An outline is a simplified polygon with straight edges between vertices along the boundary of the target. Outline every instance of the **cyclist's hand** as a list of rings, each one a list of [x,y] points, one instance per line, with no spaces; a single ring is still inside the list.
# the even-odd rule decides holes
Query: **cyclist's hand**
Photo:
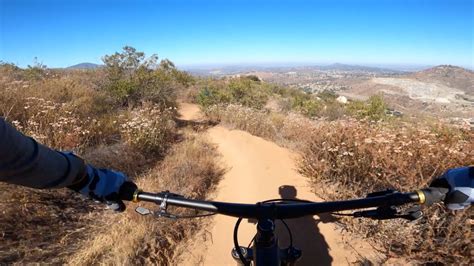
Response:
[[[449,189],[444,199],[444,201],[447,207],[452,210],[457,210],[466,208],[470,206],[474,201],[474,166],[466,167],[454,168],[447,171],[441,176],[434,180],[429,187],[444,188]]]
[[[117,211],[121,211],[125,210],[125,204],[120,200],[119,195],[122,187],[136,187],[136,185],[127,178],[123,173],[105,169],[97,169],[90,165],[87,165],[86,181],[82,187],[70,187],[72,189],[93,200],[107,204],[110,209]]]

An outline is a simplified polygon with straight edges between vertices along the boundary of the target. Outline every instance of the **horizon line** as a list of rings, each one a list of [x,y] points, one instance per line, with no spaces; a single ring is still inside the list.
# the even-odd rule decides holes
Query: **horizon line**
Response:
[[[384,68],[390,70],[400,70],[398,68],[426,69],[429,68],[446,65],[464,68],[473,71],[474,69],[474,65],[472,66],[461,65],[446,63],[437,64],[409,63],[360,63],[339,61],[329,62],[316,62],[318,61],[311,62],[293,61],[284,62],[286,61],[274,62],[219,62],[197,63],[176,63],[171,60],[178,68],[189,69],[204,69],[213,68],[236,67],[300,67],[323,66],[340,65],[365,67]],[[82,64],[92,64],[101,66],[105,64],[101,62],[96,62],[86,61],[66,66],[50,66],[42,61],[38,60],[39,63],[44,65],[48,68],[53,69],[63,69]],[[13,62],[4,61],[0,59],[0,62],[4,63],[13,64],[23,69],[28,67],[30,65],[22,66]],[[163,59],[167,59],[165,56]]]

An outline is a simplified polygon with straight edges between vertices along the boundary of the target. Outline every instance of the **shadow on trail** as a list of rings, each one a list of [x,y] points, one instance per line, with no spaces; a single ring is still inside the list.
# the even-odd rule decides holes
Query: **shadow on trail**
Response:
[[[311,216],[308,216],[295,219],[289,219],[285,220],[291,230],[293,238],[293,246],[302,250],[303,255],[296,265],[331,265],[333,260],[329,253],[329,247],[324,237],[320,232],[318,227],[318,223],[325,223],[337,221],[337,219],[327,213],[318,215],[319,219],[315,219]],[[278,238],[280,248],[283,248],[289,246],[290,240],[288,232],[286,228],[280,220],[275,222],[276,226],[275,232]],[[297,199],[297,189],[293,186],[287,185],[279,186],[279,194],[282,199]],[[256,223],[256,220],[249,220],[250,223]]]
[[[207,120],[199,121],[189,120],[185,120],[177,118],[175,118],[175,121],[178,128],[190,127],[194,130],[198,132],[204,131],[211,127],[212,127],[218,124],[218,122],[211,121]]]

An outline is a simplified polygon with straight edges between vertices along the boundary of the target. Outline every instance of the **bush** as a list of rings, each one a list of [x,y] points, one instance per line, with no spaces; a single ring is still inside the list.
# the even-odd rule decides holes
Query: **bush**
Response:
[[[22,71],[19,67],[12,63],[8,63],[6,62],[0,61],[0,75],[3,81],[13,81],[21,79]]]
[[[387,117],[386,112],[387,107],[381,95],[374,95],[369,98],[367,102],[355,101],[350,102],[347,108],[348,108],[349,113],[356,117],[363,119],[367,118],[367,119],[375,121],[381,120]]]
[[[121,133],[123,140],[133,147],[144,153],[150,153],[156,155],[163,155],[164,151],[166,151],[175,136],[175,124],[173,120],[174,110],[161,110],[156,106],[145,106],[145,107],[132,111],[129,120],[122,125]]]
[[[198,94],[197,99],[198,104],[206,108],[213,105],[220,104],[237,104],[258,109],[263,108],[267,102],[270,94],[270,90],[268,86],[259,82],[246,78],[234,78],[227,82],[212,81],[205,84]]]
[[[254,75],[248,75],[244,76],[244,78],[257,82],[260,82],[261,80],[258,76]]]
[[[314,94],[307,93],[299,89],[280,87],[273,87],[272,92],[283,97],[280,101],[281,105],[285,111],[295,110],[308,117],[322,117],[332,121],[348,115],[361,119],[367,119],[376,121],[387,118],[386,113],[387,107],[381,95],[375,95],[369,98],[366,102],[360,101],[351,101],[347,104],[343,104],[337,101],[338,95],[332,91],[325,90],[314,95]]]
[[[292,109],[293,109],[309,117],[314,117],[319,116],[324,107],[322,103],[313,97],[309,95],[305,95],[303,96],[299,95],[292,98]]]
[[[231,103],[233,97],[231,93],[227,90],[220,84],[210,84],[202,88],[196,98],[197,103],[205,108],[218,104],[227,104]]]
[[[122,52],[104,56],[103,60],[105,67],[107,82],[103,85],[108,92],[120,103],[125,106],[135,106],[147,101],[155,103],[162,110],[171,107],[176,107],[176,99],[177,91],[183,87],[186,87],[193,83],[193,78],[186,73],[178,70],[171,61],[164,59],[158,65],[158,55],[153,55],[146,59],[144,52],[137,52],[135,48],[126,46]]]
[[[113,140],[117,141],[119,133],[119,121],[112,114],[117,113],[116,107],[107,98],[103,93],[91,89],[66,77],[47,78],[37,81],[28,81],[20,80],[4,87],[0,83],[0,115],[24,133],[35,138],[42,143],[53,148],[80,151],[87,147],[102,144],[109,143]]]
[[[324,91],[317,93],[316,96],[325,102],[332,102],[336,101],[336,100],[338,96],[335,92],[328,90],[324,90]]]

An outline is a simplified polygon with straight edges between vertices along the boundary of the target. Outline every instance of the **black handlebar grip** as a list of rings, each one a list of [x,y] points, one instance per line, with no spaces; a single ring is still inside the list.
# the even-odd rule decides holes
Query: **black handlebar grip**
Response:
[[[422,191],[425,197],[425,202],[423,203],[429,206],[435,203],[441,202],[445,200],[446,195],[449,191],[449,189],[448,188],[440,187],[431,187],[423,189],[422,190]]]
[[[132,201],[133,199],[134,193],[136,192],[138,188],[135,183],[128,181],[124,183],[123,183],[121,187],[120,186],[119,197],[121,200]]]

